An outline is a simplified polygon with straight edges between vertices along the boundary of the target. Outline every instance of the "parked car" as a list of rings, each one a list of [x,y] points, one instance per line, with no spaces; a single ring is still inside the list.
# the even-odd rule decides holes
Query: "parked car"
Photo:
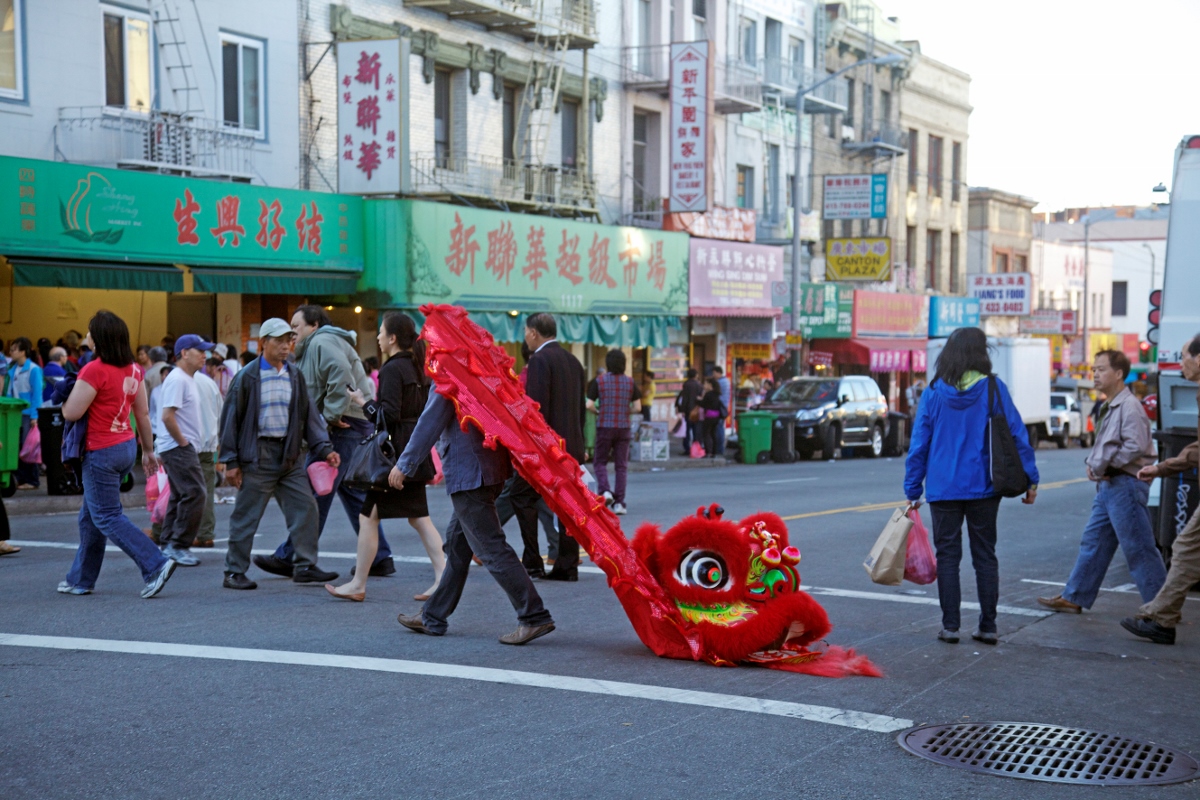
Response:
[[[839,378],[811,377],[793,378],[781,384],[756,410],[795,415],[795,432],[797,453],[801,458],[810,459],[818,449],[828,458],[834,458],[840,448],[862,449],[871,457],[882,455],[888,423],[888,408],[886,400],[875,381],[868,376],[846,376]]]
[[[1068,448],[1073,438],[1079,440],[1082,447],[1089,440],[1083,415],[1074,392],[1054,391],[1050,395],[1050,419],[1051,437],[1060,449]]]

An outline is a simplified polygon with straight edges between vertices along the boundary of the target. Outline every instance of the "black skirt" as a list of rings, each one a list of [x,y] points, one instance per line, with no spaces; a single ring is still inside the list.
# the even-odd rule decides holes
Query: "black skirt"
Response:
[[[368,491],[361,513],[365,516],[370,516],[373,510],[377,508],[379,519],[416,518],[429,516],[425,483],[415,482],[405,484],[404,488],[398,491],[393,489]]]

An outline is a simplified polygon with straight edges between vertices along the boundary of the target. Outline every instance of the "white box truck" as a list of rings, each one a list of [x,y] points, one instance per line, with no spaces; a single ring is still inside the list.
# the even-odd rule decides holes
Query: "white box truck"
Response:
[[[1051,377],[1050,344],[1048,339],[1028,337],[989,337],[989,349],[994,372],[1006,385],[1026,427],[1031,443],[1036,449],[1038,442],[1051,437],[1050,422],[1051,415],[1050,398]],[[927,358],[931,376],[934,372],[937,358],[945,344],[946,339],[929,339],[927,346]]]

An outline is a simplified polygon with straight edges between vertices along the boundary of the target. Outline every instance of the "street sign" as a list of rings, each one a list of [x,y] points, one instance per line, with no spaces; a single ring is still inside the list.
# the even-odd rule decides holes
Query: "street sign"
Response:
[[[973,274],[967,276],[967,295],[979,299],[981,316],[1029,316],[1031,309],[1031,296],[1032,282],[1030,273],[1000,273],[996,274]]]
[[[1078,315],[1076,311],[1070,310],[1039,309],[1032,312],[1029,317],[1024,317],[1019,320],[1019,330],[1021,334],[1066,335],[1073,335],[1077,333]]]
[[[338,182],[339,192],[356,194],[399,194],[402,190],[402,168],[409,161],[402,123],[403,96],[408,88],[407,74],[409,38],[341,42],[337,47],[337,88]]]
[[[826,239],[826,281],[857,281],[880,282],[891,280],[891,242],[889,238],[863,238],[859,239]]]
[[[709,41],[673,43],[670,49],[670,93],[671,155],[669,175],[669,208],[672,213],[704,211],[708,208],[707,153],[708,137]]]
[[[829,175],[824,178],[823,215],[825,219],[883,219],[887,218],[888,175],[884,173],[874,174],[846,175]]]

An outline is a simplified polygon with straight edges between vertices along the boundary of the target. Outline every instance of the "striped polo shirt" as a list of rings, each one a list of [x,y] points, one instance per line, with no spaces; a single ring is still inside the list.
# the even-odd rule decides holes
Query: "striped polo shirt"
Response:
[[[260,437],[275,438],[285,438],[289,425],[289,408],[292,390],[289,372],[290,366],[286,361],[280,370],[275,370],[264,358],[260,357],[260,405],[258,419],[258,431]]]

